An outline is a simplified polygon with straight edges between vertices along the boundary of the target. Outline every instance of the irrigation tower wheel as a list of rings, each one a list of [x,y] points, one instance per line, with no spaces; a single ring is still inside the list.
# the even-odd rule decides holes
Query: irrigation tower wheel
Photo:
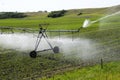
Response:
[[[36,58],[37,54],[37,52],[35,51],[31,51],[29,55],[30,55],[31,58]]]
[[[55,53],[59,53],[59,47],[57,46],[56,45],[53,49],[54,54]]]

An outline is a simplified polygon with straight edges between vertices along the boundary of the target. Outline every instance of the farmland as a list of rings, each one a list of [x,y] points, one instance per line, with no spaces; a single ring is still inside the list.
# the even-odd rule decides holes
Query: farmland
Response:
[[[18,51],[14,49],[7,49],[0,46],[0,64],[1,62],[0,69],[0,79],[5,80],[36,80],[34,79],[43,80],[89,80],[87,79],[94,80],[92,79],[99,80],[110,80],[108,79],[114,80],[118,80],[120,76],[120,71],[119,73],[120,65],[120,33],[120,14],[116,15],[102,20],[90,25],[89,27],[80,29],[80,33],[75,33],[73,34],[74,38],[80,38],[89,40],[93,42],[92,45],[95,46],[95,56],[92,58],[85,60],[85,61],[80,58],[73,57],[67,58],[66,57],[62,51],[60,54],[44,53],[39,54],[37,58],[33,59],[29,57],[29,52],[31,51]],[[83,23],[86,18],[91,20],[92,21],[96,20],[102,17],[106,16],[108,10],[114,7],[110,7],[110,8],[91,9],[73,10],[68,10],[68,11],[63,17],[55,18],[49,18],[46,16],[50,13],[38,12],[32,12],[24,13],[28,15],[28,17],[17,19],[13,18],[9,19],[0,19],[0,26],[7,26],[19,28],[26,28],[39,29],[39,24],[45,23],[49,23],[48,28],[50,30],[66,30],[77,29],[81,27],[82,27]],[[104,62],[104,66],[102,70],[100,66],[100,61],[102,57]],[[119,11],[119,6],[113,6],[117,9],[109,14]],[[64,34],[64,36],[66,35],[70,38],[71,38],[71,34]],[[52,32],[53,36],[57,36],[58,33],[53,33]],[[77,15],[82,11],[83,15]],[[69,52],[74,54],[76,52]],[[88,52],[87,54],[93,54]]]
[[[80,69],[77,68],[71,71],[65,72],[61,74],[53,76],[52,78],[45,78],[45,77],[41,80],[84,80],[82,79],[86,80],[90,79],[88,80],[119,80],[120,75],[119,72],[120,74],[119,70],[120,66],[119,67],[120,63],[118,62],[110,62],[112,63],[104,64],[104,70],[103,68],[102,70],[100,65],[93,66],[95,67],[91,66],[93,67],[88,67]]]

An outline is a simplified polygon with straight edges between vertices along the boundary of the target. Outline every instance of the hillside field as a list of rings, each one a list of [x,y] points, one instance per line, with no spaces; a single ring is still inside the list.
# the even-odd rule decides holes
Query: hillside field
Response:
[[[40,53],[37,58],[33,59],[29,57],[29,50],[27,51],[19,51],[15,49],[3,48],[0,42],[0,64],[1,62],[0,69],[0,80],[119,80],[120,74],[120,22],[120,13],[114,15],[115,12],[119,12],[119,6],[120,5],[116,6],[105,8],[85,9],[81,9],[67,10],[67,11],[64,16],[57,18],[49,18],[46,16],[50,13],[42,12],[25,12],[28,16],[24,18],[20,18],[18,19],[14,18],[6,19],[0,19],[0,26],[3,27],[8,26],[6,27],[24,28],[39,29],[39,24],[48,23],[50,24],[47,27],[48,30],[75,30],[80,28],[80,32],[78,33],[73,33],[72,37],[74,37],[73,42],[73,44],[76,39],[80,40],[79,43],[77,44],[83,44],[82,47],[77,46],[77,47],[73,45],[72,49],[74,50],[72,51],[71,51],[67,54],[73,54],[66,58],[66,56],[63,51],[58,54],[45,53]],[[100,20],[85,28],[81,28],[83,26],[83,22],[87,19],[91,21],[92,22],[93,21]],[[62,40],[66,36],[71,39],[71,33],[61,33],[61,38]],[[82,52],[85,53],[85,60],[81,57],[79,58],[76,56],[82,53]],[[101,69],[100,62],[101,59],[103,59],[103,69]],[[91,42],[90,43],[90,45],[84,44],[85,43],[80,43],[80,41],[86,42],[85,41]],[[54,37],[58,37],[58,33],[52,33],[53,38]],[[100,19],[104,17],[112,14],[113,16],[108,17],[103,19]],[[93,51],[89,50],[89,46],[87,50],[85,45],[90,46],[90,47]],[[77,50],[76,49],[80,50],[79,54],[78,53],[76,54]],[[82,12],[82,15],[78,15],[78,14]],[[85,47],[86,53],[85,51],[81,49],[85,49],[83,47]],[[111,9],[115,9],[112,11],[111,13]],[[92,44],[95,47],[91,47]],[[67,46],[69,48],[71,49],[71,47]],[[92,54],[93,56],[89,58]],[[72,45],[72,41],[70,44]],[[47,26],[42,26],[45,27]]]

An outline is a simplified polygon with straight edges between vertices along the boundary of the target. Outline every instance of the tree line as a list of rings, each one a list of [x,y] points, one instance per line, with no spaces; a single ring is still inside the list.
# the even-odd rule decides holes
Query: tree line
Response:
[[[23,18],[27,16],[28,15],[23,14],[25,13],[12,12],[1,12],[0,15],[0,19],[13,18]]]
[[[51,17],[54,18],[64,16],[64,15],[66,11],[67,10],[62,10],[60,11],[53,11],[47,15],[49,16],[47,17]]]

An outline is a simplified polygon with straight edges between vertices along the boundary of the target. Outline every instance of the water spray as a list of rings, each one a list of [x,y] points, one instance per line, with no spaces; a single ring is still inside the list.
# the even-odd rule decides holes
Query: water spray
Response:
[[[102,20],[115,15],[120,14],[120,11],[116,12],[112,14],[106,16],[93,21],[91,21],[88,19],[85,20],[82,27],[85,28],[91,25],[92,24]]]
[[[84,28],[88,27],[91,23],[89,19],[86,19],[84,22],[82,27]]]
[[[102,20],[115,15],[120,14],[120,11],[114,13],[101,18],[94,21],[91,21],[91,24],[95,23]]]

